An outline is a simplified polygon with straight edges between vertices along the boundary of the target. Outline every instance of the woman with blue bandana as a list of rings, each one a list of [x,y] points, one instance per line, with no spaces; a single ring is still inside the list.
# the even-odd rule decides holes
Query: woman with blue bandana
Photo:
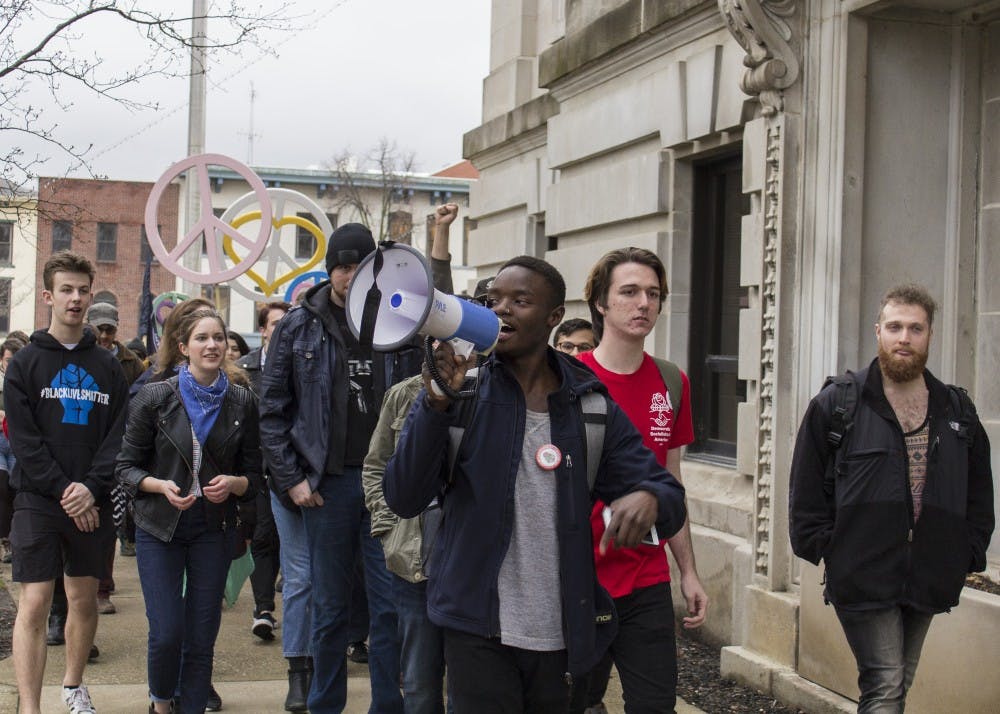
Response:
[[[237,539],[237,500],[253,500],[261,474],[256,402],[250,390],[232,382],[227,371],[235,369],[226,358],[227,340],[226,325],[212,308],[197,308],[178,323],[177,347],[185,359],[175,376],[145,385],[134,399],[116,471],[117,478],[134,498],[137,564],[149,622],[148,667],[151,712],[204,712],[210,689],[215,640],[218,633],[226,574]]]

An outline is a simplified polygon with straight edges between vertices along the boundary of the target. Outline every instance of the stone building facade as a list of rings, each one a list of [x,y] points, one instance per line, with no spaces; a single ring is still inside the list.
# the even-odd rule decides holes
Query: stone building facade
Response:
[[[927,285],[940,302],[929,366],[939,377],[969,388],[993,443],[1000,443],[1000,289],[996,288],[1000,244],[1000,3],[958,0],[494,0],[489,75],[484,82],[483,123],[465,135],[464,152],[481,173],[471,195],[470,261],[483,276],[519,252],[543,256],[567,278],[569,315],[586,316],[582,285],[593,262],[608,249],[635,244],[658,252],[668,269],[670,296],[646,349],[677,361],[691,376],[696,439],[683,461],[698,566],[714,604],[702,637],[723,647],[723,671],[811,711],[843,711],[855,693],[853,663],[831,609],[822,605],[820,571],[792,557],[787,534],[788,471],[797,423],[825,376],[864,365],[874,356],[873,329],[880,295],[891,284],[913,280]],[[1000,682],[975,675],[1000,663],[999,598],[967,589],[960,608],[935,620],[907,711],[990,711],[1000,696]],[[993,543],[991,571],[996,576],[1000,542]]]

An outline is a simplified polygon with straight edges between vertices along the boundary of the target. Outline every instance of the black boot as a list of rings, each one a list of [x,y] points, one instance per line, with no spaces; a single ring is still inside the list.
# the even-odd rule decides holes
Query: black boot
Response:
[[[65,642],[65,634],[66,616],[61,614],[51,613],[48,619],[48,626],[46,638],[46,644],[52,646],[63,645]]]
[[[288,675],[289,685],[284,707],[285,711],[292,712],[307,712],[307,702],[312,676],[312,663],[310,657],[288,657],[289,664]]]

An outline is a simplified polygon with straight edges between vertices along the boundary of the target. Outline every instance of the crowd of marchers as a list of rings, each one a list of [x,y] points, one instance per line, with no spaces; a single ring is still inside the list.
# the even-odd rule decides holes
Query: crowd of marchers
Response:
[[[39,714],[47,645],[66,644],[62,697],[71,714],[97,712],[84,680],[85,664],[96,657],[98,615],[114,613],[114,555],[135,556],[148,620],[148,712],[192,714],[223,707],[211,677],[227,576],[234,563],[252,555],[253,636],[272,641],[278,631],[288,666],[287,712],[337,713],[347,706],[347,659],[368,663],[372,713],[601,713],[612,666],[617,669],[628,714],[673,713],[677,678],[673,587],[679,587],[682,627],[698,628],[710,604],[697,572],[681,477],[683,448],[694,440],[691,386],[683,369],[644,350],[669,296],[665,267],[655,252],[633,247],[609,251],[591,268],[584,293],[591,319],[565,319],[566,284],[556,267],[534,256],[514,256],[466,297],[498,316],[499,336],[489,355],[456,353],[448,339],[425,345],[422,337],[390,352],[379,352],[352,331],[347,296],[359,265],[378,248],[368,228],[348,222],[329,236],[325,280],[303,294],[296,305],[271,301],[258,309],[261,348],[251,351],[210,302],[193,297],[172,308],[154,354],[117,340],[118,308],[91,300],[97,273],[88,257],[56,252],[44,266],[42,294],[51,322],[30,335],[10,333],[1,346],[0,537],[20,591],[13,646],[21,713]],[[887,289],[874,325],[879,353],[868,367],[832,380],[809,404],[798,435],[791,471],[790,530],[795,553],[826,568],[826,591],[857,661],[862,712],[902,712],[931,618],[957,604],[965,573],[983,570],[994,519],[989,444],[969,396],[926,370],[936,302],[920,285]],[[450,203],[437,208],[429,263],[435,289],[453,294],[448,238],[459,209]]]

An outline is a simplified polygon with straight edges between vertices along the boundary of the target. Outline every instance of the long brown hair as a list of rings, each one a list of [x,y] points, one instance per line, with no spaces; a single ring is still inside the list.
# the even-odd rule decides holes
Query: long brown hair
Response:
[[[174,307],[165,321],[163,331],[155,358],[157,374],[171,374],[173,369],[185,361],[185,357],[181,353],[178,346],[181,341],[180,337],[179,326],[186,316],[197,310],[206,308],[214,310],[214,305],[206,299],[197,297],[185,300]]]
[[[177,321],[175,325],[175,337],[176,341],[174,348],[180,354],[179,345],[189,341],[196,326],[202,319],[209,318],[217,321],[223,333],[227,334],[227,327],[221,315],[212,307],[200,307],[193,310],[186,311]],[[242,386],[249,386],[249,379],[247,373],[225,356],[220,367],[231,383],[238,384]],[[187,359],[182,356],[182,361]],[[163,336],[166,337],[166,329]],[[225,354],[226,348],[223,348]]]

